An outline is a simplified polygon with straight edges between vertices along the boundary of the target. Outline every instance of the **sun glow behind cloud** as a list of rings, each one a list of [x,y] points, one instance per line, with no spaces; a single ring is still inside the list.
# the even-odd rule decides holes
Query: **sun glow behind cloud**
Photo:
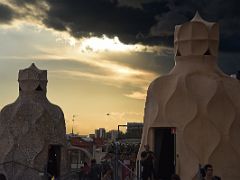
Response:
[[[139,52],[154,52],[161,53],[163,49],[159,46],[150,46],[139,44],[125,44],[121,42],[117,36],[110,38],[105,35],[101,37],[83,37],[79,39],[77,39],[69,35],[68,33],[64,32],[54,32],[54,33],[56,37],[56,41],[62,43],[71,47],[77,48],[76,50],[83,53],[88,52],[94,53],[111,52],[120,52],[124,53]]]
[[[120,42],[118,37],[110,38],[104,35],[101,37],[95,37],[76,39],[65,32],[59,32],[47,29],[43,26],[24,23],[17,26],[9,27],[3,31],[6,35],[11,31],[11,36],[16,34],[19,38],[18,42],[26,42],[27,46],[25,45],[22,51],[11,53],[9,54],[9,58],[20,59],[35,59],[46,60],[67,61],[69,60],[79,62],[85,66],[89,67],[89,71],[82,71],[81,66],[78,70],[74,69],[60,69],[52,71],[52,73],[62,74],[74,77],[82,77],[91,79],[92,81],[97,80],[95,81],[101,80],[103,84],[105,84],[120,88],[124,88],[125,83],[131,84],[132,87],[137,87],[134,89],[138,89],[141,91],[135,91],[122,94],[126,97],[138,99],[144,99],[146,88],[151,80],[152,80],[158,75],[155,73],[146,71],[142,69],[137,69],[133,66],[130,66],[126,63],[120,63],[111,58],[111,54],[117,53],[118,57],[125,56],[132,57],[132,53],[135,54],[144,51],[150,52],[161,51],[161,47],[149,47],[137,44],[135,45],[127,45]],[[27,36],[23,33],[28,32],[28,36],[32,42],[26,40]],[[22,47],[20,44],[16,47]],[[3,58],[8,58],[7,55]]]
[[[81,39],[80,44],[81,42],[79,49],[81,50],[79,51],[92,50],[93,52],[106,51],[126,51],[130,50],[131,46],[127,45],[124,44],[119,41],[118,37],[115,36],[113,39],[108,38],[107,36],[103,35],[102,38],[95,37],[85,38]]]
[[[43,60],[45,59],[62,60],[73,60],[85,64],[94,68],[102,69],[101,70],[107,73],[105,74],[97,74],[93,72],[85,72],[73,70],[63,70],[53,71],[58,74],[62,73],[66,75],[78,77],[83,77],[93,79],[100,80],[104,83],[114,85],[118,79],[118,87],[120,87],[119,84],[128,82],[134,86],[138,86],[145,91],[145,89],[149,82],[154,79],[157,75],[155,73],[133,68],[125,64],[121,64],[114,61],[114,59],[106,59],[104,54],[109,54],[118,52],[120,57],[122,53],[123,54],[128,54],[130,57],[132,52],[150,51],[152,52],[157,50],[161,51],[159,47],[148,47],[141,45],[128,45],[121,43],[117,37],[111,39],[105,36],[101,37],[102,38],[95,37],[76,39],[66,33],[52,32],[49,30],[56,38],[56,45],[50,48],[48,47],[38,46],[37,48],[41,53],[37,57]],[[134,98],[137,93],[138,94],[143,92],[132,92],[136,94],[132,96],[127,94],[127,97]],[[135,99],[143,99],[139,97]]]
[[[123,94],[123,96],[135,99],[145,99],[146,94],[146,90],[149,84],[152,80],[158,76],[158,74],[151,72],[146,71],[142,69],[138,69],[117,62],[104,56],[105,54],[118,53],[120,56],[126,54],[131,57],[131,53],[143,52],[161,52],[161,47],[152,47],[144,46],[139,44],[133,45],[128,45],[124,44],[119,41],[118,37],[115,37],[112,39],[105,36],[99,37],[92,37],[88,38],[76,39],[66,33],[52,32],[56,38],[56,43],[62,46],[56,46],[50,49],[43,47],[38,47],[41,52],[46,52],[39,56],[39,58],[44,59],[66,60],[70,59],[87,65],[92,67],[92,69],[99,69],[106,74],[101,74],[93,72],[83,72],[80,70],[67,70],[63,69],[52,72],[58,74],[75,78],[83,77],[86,78],[91,79],[91,81],[100,81],[104,84],[120,88],[124,88],[124,84],[127,83],[133,87],[135,87],[139,90]]]
[[[50,29],[46,29],[44,26],[24,23],[22,24],[18,22],[15,26],[10,26],[0,29],[0,34],[1,40],[5,42],[4,46],[0,50],[0,60],[11,59],[18,61],[25,62],[24,66],[18,68],[25,68],[25,66],[34,61],[42,62],[40,68],[47,68],[50,80],[58,80],[68,82],[72,88],[74,82],[83,82],[79,86],[85,86],[84,82],[101,85],[106,88],[106,94],[102,94],[105,100],[110,99],[111,100],[102,103],[112,104],[107,108],[111,111],[118,111],[126,112],[131,111],[136,112],[140,112],[142,108],[139,109],[138,100],[145,100],[146,89],[150,81],[154,79],[158,74],[145,70],[137,66],[131,65],[128,61],[123,58],[127,57],[131,61],[133,57],[137,62],[138,56],[138,52],[154,52],[161,49],[158,47],[146,47],[142,45],[128,45],[121,43],[117,37],[112,39],[105,36],[77,39],[64,32],[57,32]],[[70,99],[78,99],[84,100],[85,96],[78,92],[70,95],[76,97],[69,97],[65,99],[64,95],[60,91],[57,97],[56,89],[50,99],[55,97],[57,103],[59,100],[64,104],[59,104],[64,110],[66,119],[71,119],[73,113],[75,113],[74,107],[70,107]],[[82,112],[82,116],[85,115],[85,121],[99,118],[99,112],[96,112],[92,118],[89,117],[89,113],[87,108],[86,112]],[[131,119],[129,115],[123,120],[128,119],[141,120],[141,115]],[[76,102],[75,106],[80,107],[87,106]],[[65,88],[63,92],[67,94],[69,88]],[[99,109],[99,107],[91,106],[90,111],[95,108]],[[7,104],[9,100],[5,100],[2,105]],[[114,59],[112,55],[118,57],[118,61]],[[60,66],[63,61],[66,66]],[[76,67],[70,66],[70,64],[76,64]],[[47,92],[53,92],[54,87]],[[123,109],[127,106],[131,106],[131,108]],[[70,123],[66,124],[69,130]],[[128,104],[122,106],[125,101]],[[100,105],[104,109],[105,105]],[[105,119],[101,117],[100,119]]]
[[[136,73],[131,69],[127,67],[120,67],[122,68],[118,68],[114,71],[117,73],[124,76],[128,76]]]
[[[139,44],[133,44],[135,45],[129,44],[125,44],[121,42],[117,36],[113,37],[115,38],[110,38],[105,35],[101,36],[103,37],[95,37],[83,38],[79,40],[79,50],[83,52],[89,51],[94,52],[144,52],[160,52],[161,50],[162,49],[158,46],[147,46]]]

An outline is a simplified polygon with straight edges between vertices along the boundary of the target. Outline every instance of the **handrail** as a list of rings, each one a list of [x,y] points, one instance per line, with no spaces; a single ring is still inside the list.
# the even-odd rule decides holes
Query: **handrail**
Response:
[[[7,162],[0,163],[0,165],[3,165],[12,163],[25,167],[33,170],[39,173],[45,173],[43,172],[47,173],[44,171],[42,171],[36,168],[28,166],[28,165],[15,161],[5,161]],[[61,178],[65,178],[72,175],[78,175],[76,174],[80,172],[78,171],[72,171],[68,172],[58,177],[61,179]],[[50,174],[46,174],[44,175],[48,175]]]
[[[131,170],[133,169],[131,169],[122,162],[123,161],[118,160],[119,163],[129,171],[132,172],[130,173],[136,177],[138,177],[137,174],[136,175],[134,171]]]
[[[72,171],[68,172],[58,177],[61,178],[65,178],[71,175],[77,175],[75,174],[81,172],[79,171]]]
[[[31,169],[38,172],[45,172],[38,169],[27,165],[16,161],[5,161],[7,162],[0,163],[0,165],[3,165],[12,163],[17,164],[21,166],[23,166],[27,168]]]

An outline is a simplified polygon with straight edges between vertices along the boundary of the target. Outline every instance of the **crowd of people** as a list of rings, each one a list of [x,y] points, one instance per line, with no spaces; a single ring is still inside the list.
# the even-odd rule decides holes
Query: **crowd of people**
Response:
[[[83,167],[81,167],[79,175],[79,179],[82,180],[111,180],[113,179],[112,174],[112,169],[110,165],[110,164],[107,163],[97,164],[95,159],[92,159],[90,165],[86,162],[85,161]]]
[[[108,154],[108,160],[104,161],[100,164],[97,164],[95,159],[92,159],[90,164],[89,166],[87,162],[86,161],[80,171],[79,178],[81,180],[113,180],[113,164],[115,156],[114,157],[115,152],[110,150]],[[141,154],[141,162],[140,160],[141,168],[141,180],[155,180],[157,179],[156,174],[154,168],[154,162],[156,159],[154,153],[149,149],[149,145],[144,145],[145,149]],[[198,179],[201,180],[221,180],[221,178],[213,175],[213,166],[210,164],[206,164],[203,168],[199,168],[199,175]],[[136,155],[136,149],[132,147],[128,146],[124,145],[126,146],[122,146],[120,153],[119,151],[120,158],[125,159],[129,159],[132,154]],[[171,180],[181,180],[180,176],[176,174],[171,175]],[[132,169],[134,171],[136,156],[135,156],[131,165],[133,166]]]
[[[144,147],[145,149],[141,154],[141,164],[142,168],[141,175],[141,180],[153,180],[157,179],[156,174],[154,168],[154,162],[156,158],[155,157],[154,153],[151,151],[150,150],[149,145],[145,145]],[[213,166],[210,164],[206,164],[204,167],[199,169],[199,175],[198,179],[201,180],[221,180],[221,178],[213,175]],[[181,180],[180,176],[176,174],[174,174],[171,176],[171,180]]]

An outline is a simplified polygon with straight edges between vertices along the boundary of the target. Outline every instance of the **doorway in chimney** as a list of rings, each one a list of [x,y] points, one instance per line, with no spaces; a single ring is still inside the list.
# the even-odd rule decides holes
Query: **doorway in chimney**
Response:
[[[155,161],[155,172],[156,176],[160,179],[167,179],[167,180],[171,178],[171,175],[175,173],[176,151],[176,128],[174,127],[165,127],[161,128],[154,128],[154,151],[156,160]]]
[[[60,168],[61,152],[61,146],[59,145],[50,145],[49,148],[48,155],[48,159],[47,172],[50,180],[53,176],[55,180],[57,178],[60,176]]]

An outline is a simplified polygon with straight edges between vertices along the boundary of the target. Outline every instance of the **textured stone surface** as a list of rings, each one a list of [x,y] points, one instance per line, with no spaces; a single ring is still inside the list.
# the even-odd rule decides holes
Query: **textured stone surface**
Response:
[[[63,151],[66,146],[65,136],[66,132],[64,117],[62,110],[57,106],[49,102],[46,96],[47,74],[47,70],[39,70],[33,63],[29,68],[19,71],[19,96],[15,102],[6,106],[1,110],[0,119],[0,163],[4,165],[0,165],[0,172],[6,175],[10,180],[19,179],[41,179],[38,172],[43,172],[46,167],[48,159],[48,151],[49,145],[61,145]],[[66,169],[65,156],[62,152],[61,157],[61,168],[63,174]]]
[[[213,164],[215,173],[224,179],[231,180],[240,180],[240,143],[239,139],[240,135],[240,85],[239,81],[224,74],[217,66],[217,52],[219,31],[217,23],[210,23],[203,20],[197,14],[192,21],[176,27],[174,45],[176,65],[169,74],[160,77],[153,81],[149,87],[145,107],[143,136],[139,153],[143,150],[143,145],[148,143],[153,150],[154,142],[153,127],[176,127],[176,152],[179,156],[177,159],[177,171],[183,180],[191,180],[196,179],[196,174],[198,170],[198,164],[204,164],[208,163]]]

